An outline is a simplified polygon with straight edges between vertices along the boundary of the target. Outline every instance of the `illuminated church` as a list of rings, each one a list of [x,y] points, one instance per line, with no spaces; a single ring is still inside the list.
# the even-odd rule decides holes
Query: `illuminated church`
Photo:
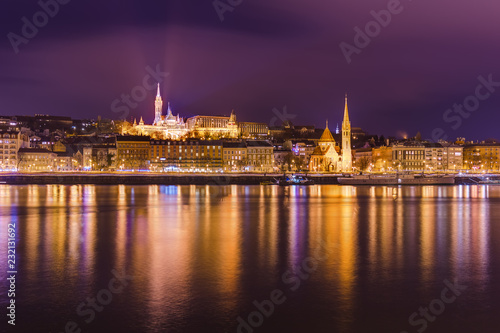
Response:
[[[177,140],[189,137],[205,139],[236,138],[242,138],[263,139],[267,138],[268,132],[268,125],[264,123],[248,122],[237,122],[234,110],[232,111],[230,116],[205,116],[199,115],[191,117],[185,120],[178,115],[174,116],[171,110],[170,104],[168,104],[166,115],[162,115],[163,102],[160,93],[160,88],[158,83],[157,95],[155,101],[155,117],[152,125],[146,125],[141,117],[139,124],[134,120],[132,128],[128,133],[149,136],[156,138]]]
[[[155,101],[155,117],[152,125],[145,125],[142,116],[138,125],[135,121],[132,127],[141,135],[153,135],[162,137],[164,139],[179,139],[185,136],[189,132],[188,127],[183,118],[178,115],[174,116],[171,110],[170,103],[168,103],[167,111],[167,115],[162,115],[163,103],[160,92],[160,88],[158,83],[157,94]]]
[[[347,96],[346,94],[345,102],[344,117],[342,125],[342,151],[335,141],[331,132],[328,127],[328,121],[326,125],[326,128],[318,142],[318,145],[313,152],[310,159],[309,170],[319,172],[352,172],[351,134],[351,125],[349,119],[347,101]]]

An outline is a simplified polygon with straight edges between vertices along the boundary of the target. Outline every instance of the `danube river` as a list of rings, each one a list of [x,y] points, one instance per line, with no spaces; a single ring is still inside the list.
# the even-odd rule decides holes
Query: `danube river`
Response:
[[[498,332],[500,324],[500,186],[355,187],[331,185],[302,187],[252,186],[114,186],[76,185],[18,186],[0,185],[0,279],[1,327],[11,326],[12,332],[304,332],[468,332]],[[15,267],[8,267],[8,224],[15,225]],[[8,306],[15,299],[15,328],[8,324]],[[9,273],[15,268],[15,296],[9,298]]]

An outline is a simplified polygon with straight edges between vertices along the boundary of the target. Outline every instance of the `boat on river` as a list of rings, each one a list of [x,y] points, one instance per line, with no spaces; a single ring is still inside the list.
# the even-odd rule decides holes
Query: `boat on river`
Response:
[[[277,185],[283,186],[296,185],[314,185],[314,181],[304,176],[290,175],[291,176],[285,175],[281,176],[283,177],[275,178],[272,184]],[[266,182],[265,184],[261,182],[261,185],[270,185],[270,184]]]

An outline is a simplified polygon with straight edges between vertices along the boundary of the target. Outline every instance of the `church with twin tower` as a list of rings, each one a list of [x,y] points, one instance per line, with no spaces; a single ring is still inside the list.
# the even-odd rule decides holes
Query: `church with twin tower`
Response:
[[[321,137],[318,142],[318,144],[311,156],[309,167],[309,170],[317,172],[352,172],[352,166],[351,135],[351,125],[349,119],[347,99],[347,93],[345,99],[344,116],[342,124],[342,150],[336,143],[331,132],[328,127],[328,122],[326,123],[326,127]]]

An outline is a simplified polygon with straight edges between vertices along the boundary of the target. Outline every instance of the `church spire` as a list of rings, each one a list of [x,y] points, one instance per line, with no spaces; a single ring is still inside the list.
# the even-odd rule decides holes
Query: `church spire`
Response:
[[[347,96],[347,92],[345,95],[345,101],[344,118],[344,122],[349,122],[348,107]]]
[[[328,129],[328,119],[326,119],[326,129]]]
[[[159,125],[162,121],[162,110],[163,102],[160,93],[160,85],[158,82],[157,89],[157,95],[155,101],[155,118],[153,124],[154,125]]]
[[[342,172],[352,172],[352,164],[351,141],[351,125],[349,120],[347,100],[347,93],[345,99],[345,104],[344,117],[342,125]]]
[[[170,102],[168,102],[167,113],[167,117],[172,115],[171,106],[170,107]]]

